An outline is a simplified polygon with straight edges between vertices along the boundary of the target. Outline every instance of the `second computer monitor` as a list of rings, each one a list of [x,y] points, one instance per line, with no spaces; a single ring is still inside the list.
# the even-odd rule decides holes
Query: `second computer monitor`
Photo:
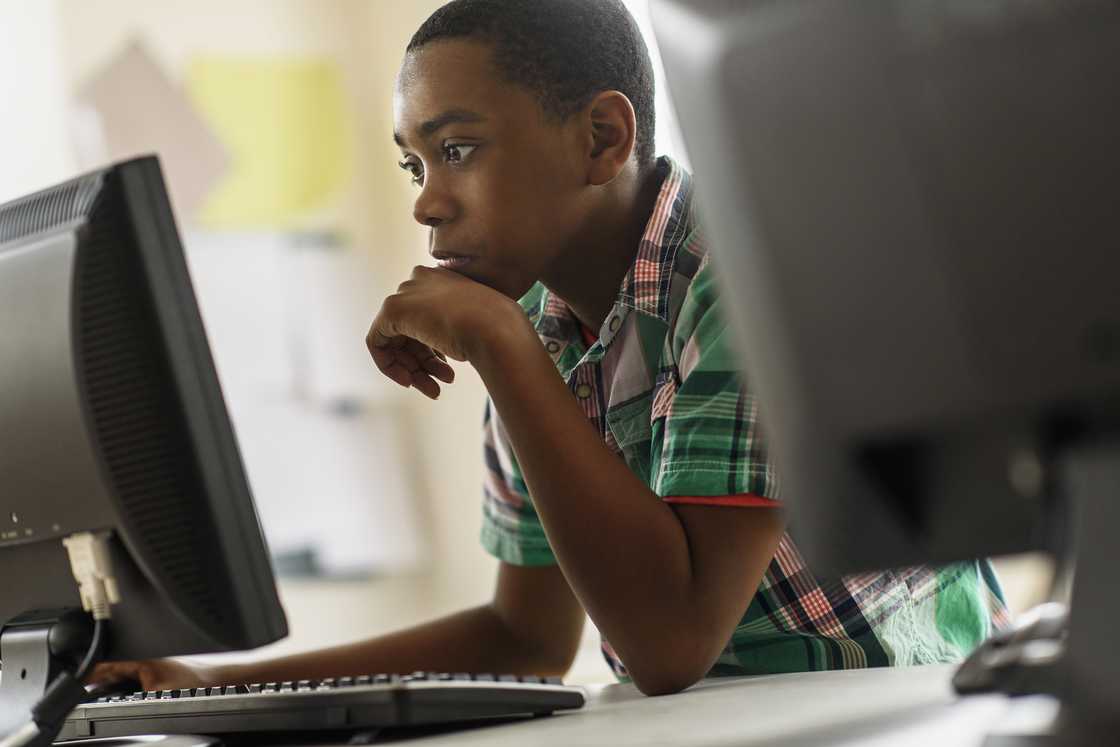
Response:
[[[1109,3],[749,2],[653,0],[652,16],[717,260],[749,384],[756,391],[799,545],[817,571],[840,572],[960,559],[1061,545],[1064,533],[1051,458],[1057,445],[1116,417],[1120,388],[1120,257],[1115,193],[1120,154],[1114,140],[1120,129],[1120,9]]]

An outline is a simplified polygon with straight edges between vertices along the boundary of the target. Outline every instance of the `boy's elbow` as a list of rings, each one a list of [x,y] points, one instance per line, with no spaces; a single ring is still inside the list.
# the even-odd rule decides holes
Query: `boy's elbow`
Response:
[[[666,673],[647,674],[640,677],[632,675],[631,679],[639,691],[646,696],[658,696],[675,694],[684,690],[701,679],[703,675],[696,675],[665,672]]]
[[[655,656],[647,659],[645,665],[634,668],[627,667],[630,678],[640,692],[648,696],[670,695],[684,690],[702,679],[709,670],[719,651],[714,656],[708,654],[707,650],[700,651],[697,647],[689,646],[687,651],[681,651],[674,655]]]

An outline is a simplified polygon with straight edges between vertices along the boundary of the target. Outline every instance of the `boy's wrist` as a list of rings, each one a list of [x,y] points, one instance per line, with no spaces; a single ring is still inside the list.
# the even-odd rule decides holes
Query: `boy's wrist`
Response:
[[[243,665],[235,663],[227,664],[208,664],[199,668],[198,673],[201,679],[206,681],[209,685],[214,686],[247,683],[252,679],[251,673],[247,671],[248,668]]]
[[[477,334],[473,335],[466,351],[468,360],[485,380],[487,372],[499,367],[507,367],[526,351],[531,351],[534,345],[539,347],[539,339],[523,310],[518,304],[512,302],[495,312],[493,316],[480,326]]]

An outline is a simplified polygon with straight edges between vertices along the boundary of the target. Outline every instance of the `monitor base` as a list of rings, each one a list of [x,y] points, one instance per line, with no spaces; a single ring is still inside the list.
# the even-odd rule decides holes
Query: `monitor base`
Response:
[[[88,614],[76,607],[50,610],[34,610],[18,616],[0,626],[0,660],[4,666],[0,678],[0,739],[11,736],[31,723],[33,710],[43,702],[48,690],[52,690],[51,708],[69,710],[84,697],[85,690],[69,676],[59,680],[60,675],[71,674],[77,669],[84,654],[89,650],[94,637],[95,624]],[[54,735],[44,733],[34,736],[29,734],[16,740],[22,745],[49,744]]]
[[[1013,694],[1045,692],[1059,696],[1062,704],[1057,718],[1046,734],[988,735],[983,747],[1017,747],[1031,745],[1086,747],[1114,743],[1120,728],[1120,693],[1115,684],[1120,675],[1120,649],[1115,645],[1114,624],[1120,609],[1120,598],[1116,593],[1114,572],[1118,555],[1115,535],[1120,519],[1120,442],[1106,442],[1072,448],[1060,461],[1057,477],[1073,513],[1073,551],[1076,565],[1067,627],[1061,615],[1052,615],[1048,625],[1035,626],[1042,635],[1018,642],[1025,644],[994,688]],[[1041,646],[1041,655],[1030,655],[1030,649]]]

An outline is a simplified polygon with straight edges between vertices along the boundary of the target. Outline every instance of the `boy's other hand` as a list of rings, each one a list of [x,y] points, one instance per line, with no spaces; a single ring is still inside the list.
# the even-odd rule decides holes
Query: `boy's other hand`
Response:
[[[472,356],[493,332],[510,328],[510,322],[527,321],[520,307],[501,293],[453,271],[442,268],[416,267],[410,279],[401,284],[396,293],[386,299],[372,324],[366,339],[367,346],[379,370],[401,386],[415,388],[430,398],[437,399],[441,390],[438,382],[453,383],[455,373],[446,360],[470,361]]]
[[[197,665],[190,665],[172,658],[140,661],[104,662],[97,664],[87,679],[87,684],[106,685],[131,682],[138,683],[138,689],[149,691],[171,690],[223,684],[220,673],[216,668]]]

